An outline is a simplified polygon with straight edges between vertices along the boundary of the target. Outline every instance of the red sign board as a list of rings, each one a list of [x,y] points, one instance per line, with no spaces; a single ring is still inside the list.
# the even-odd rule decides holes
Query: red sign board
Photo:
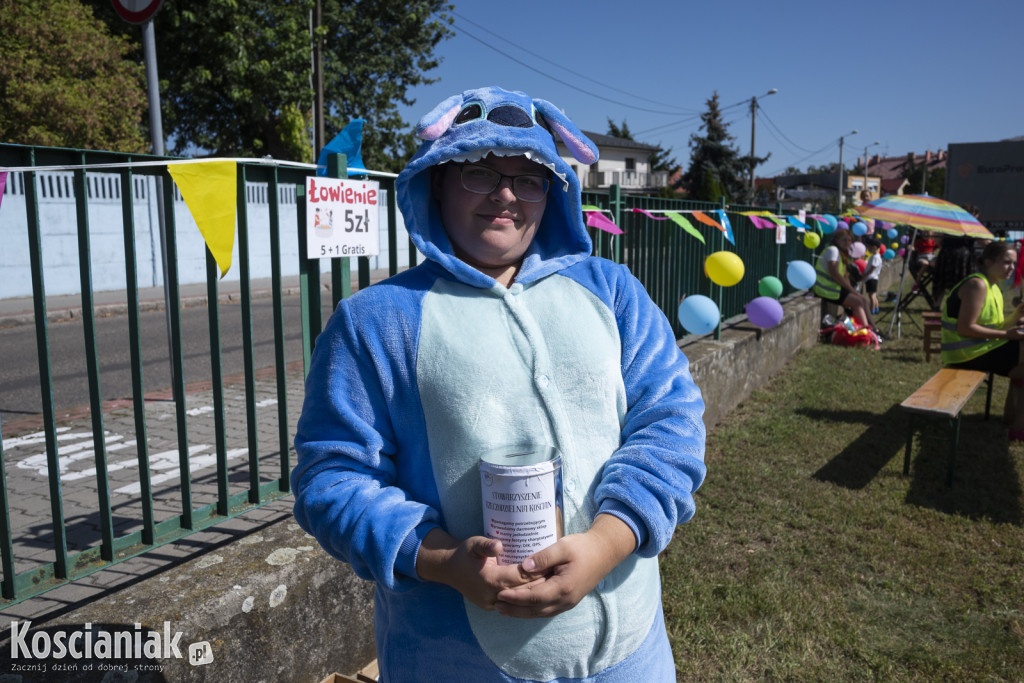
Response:
[[[144,23],[153,17],[159,8],[163,0],[112,0],[113,7],[119,16],[128,23],[136,24],[140,24]]]

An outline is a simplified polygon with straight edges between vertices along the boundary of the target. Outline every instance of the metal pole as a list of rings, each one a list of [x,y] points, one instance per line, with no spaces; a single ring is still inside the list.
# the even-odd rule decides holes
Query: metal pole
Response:
[[[868,191],[868,150],[871,145],[865,145],[864,168],[864,180],[863,191]]]
[[[755,149],[756,118],[757,104],[757,97],[751,97],[751,158],[750,181],[751,202],[753,198],[755,190],[755,168],[756,164]]]
[[[313,37],[314,45],[313,53],[314,85],[315,92],[313,117],[315,134],[313,156],[314,164],[318,161],[320,151],[325,143],[325,128],[323,112],[324,108],[323,73],[323,59],[322,42],[316,34],[318,29],[322,26],[322,0],[316,0],[314,14],[313,29],[314,33]]]
[[[151,140],[154,155],[161,156],[165,155],[159,87],[154,25],[152,17],[143,24],[142,32],[148,97]],[[168,278],[167,237],[165,211],[165,200],[161,178],[157,176],[155,184],[161,255],[161,259],[165,304],[165,314],[169,354],[173,348],[171,329],[171,301],[170,292],[167,286]],[[172,378],[174,375],[174,361],[169,357]],[[130,192],[132,188],[122,188],[122,192]]]
[[[165,152],[162,126],[155,40],[155,32],[152,18],[143,24],[143,38],[144,56],[149,106],[149,118],[153,151],[155,155],[163,156]]]
[[[844,136],[839,137],[839,155],[838,178],[838,190],[837,207],[836,214],[842,214],[843,197],[843,158]]]

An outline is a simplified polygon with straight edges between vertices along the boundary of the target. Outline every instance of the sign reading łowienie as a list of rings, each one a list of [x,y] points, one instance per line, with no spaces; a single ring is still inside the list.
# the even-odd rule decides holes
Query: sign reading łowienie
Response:
[[[306,177],[307,237],[307,258],[325,258],[378,255],[379,251],[379,204],[381,193],[377,181]]]

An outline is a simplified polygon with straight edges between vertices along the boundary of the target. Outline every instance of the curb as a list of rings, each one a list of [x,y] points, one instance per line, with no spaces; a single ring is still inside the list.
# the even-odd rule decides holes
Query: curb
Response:
[[[46,318],[49,323],[69,322],[82,319],[84,310],[80,307],[47,310]],[[35,314],[30,312],[0,316],[0,329],[16,327],[35,324]],[[127,303],[97,304],[93,308],[95,317],[100,318],[127,315],[129,308]],[[165,310],[165,304],[163,300],[152,299],[139,302],[138,309],[140,313]],[[180,299],[180,308],[204,307],[208,305],[208,296],[193,296]],[[238,291],[219,295],[218,302],[222,304],[231,303],[241,303],[243,297]],[[252,291],[250,297],[252,301],[272,298],[273,290]],[[282,290],[282,296],[299,296],[301,291],[300,287],[287,287]],[[330,293],[330,287],[322,285],[322,292]]]

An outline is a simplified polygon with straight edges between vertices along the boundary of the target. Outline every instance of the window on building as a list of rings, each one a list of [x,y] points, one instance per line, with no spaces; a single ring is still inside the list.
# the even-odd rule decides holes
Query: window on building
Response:
[[[636,170],[636,159],[627,157],[625,160],[625,167],[626,171],[632,172]]]

